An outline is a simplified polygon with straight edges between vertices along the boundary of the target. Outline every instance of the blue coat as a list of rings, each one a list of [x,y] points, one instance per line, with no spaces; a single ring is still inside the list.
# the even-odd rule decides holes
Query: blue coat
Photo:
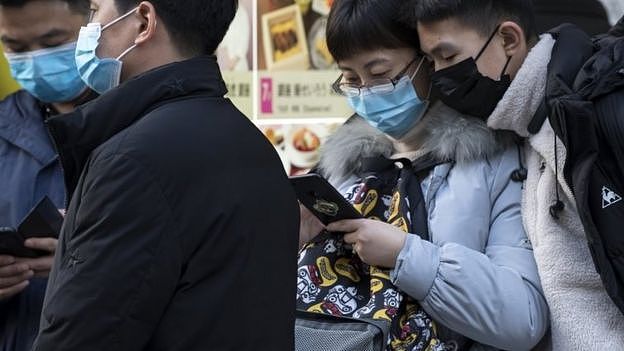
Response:
[[[419,235],[408,235],[391,275],[394,284],[404,292],[420,302],[423,308],[438,324],[438,334],[443,341],[458,343],[462,348],[470,347],[471,351],[500,349],[511,350],[528,350],[538,343],[548,328],[548,307],[544,298],[531,244],[524,230],[521,211],[522,183],[512,180],[512,174],[522,167],[518,147],[509,143],[504,135],[496,135],[488,129],[483,121],[461,115],[441,104],[434,104],[424,118],[403,139],[409,141],[418,140],[422,146],[415,152],[393,156],[415,158],[420,154],[428,154],[439,160],[454,160],[433,168],[421,184],[428,217],[429,241],[422,240]],[[351,122],[339,129],[325,145],[320,166],[322,172],[344,195],[358,182],[359,160],[379,154],[390,156],[397,153],[388,139],[359,118],[354,118]],[[471,347],[469,339],[476,341]]]
[[[0,226],[15,227],[27,213],[45,194],[60,208],[64,208],[65,189],[60,164],[44,123],[45,113],[40,103],[26,91],[19,91],[0,102]],[[43,300],[47,283],[45,279],[33,279],[27,289],[20,294],[8,300],[0,301],[0,351],[23,351],[30,350],[38,329]]]

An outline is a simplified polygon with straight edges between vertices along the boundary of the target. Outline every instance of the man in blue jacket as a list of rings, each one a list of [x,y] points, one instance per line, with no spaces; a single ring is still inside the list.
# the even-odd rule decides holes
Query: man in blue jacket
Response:
[[[80,78],[75,67],[74,49],[80,26],[85,23],[89,10],[89,0],[60,0],[48,1],[26,0],[0,0],[0,36],[13,76],[23,88],[0,103],[0,227],[16,227],[29,210],[44,196],[48,196],[59,208],[64,208],[65,189],[59,161],[44,122],[51,115],[72,111],[76,105],[88,97],[90,92]],[[37,332],[47,279],[52,264],[56,243],[54,238],[27,240],[26,247],[48,251],[50,255],[36,259],[27,259],[0,255],[0,351],[15,351],[30,350]]]

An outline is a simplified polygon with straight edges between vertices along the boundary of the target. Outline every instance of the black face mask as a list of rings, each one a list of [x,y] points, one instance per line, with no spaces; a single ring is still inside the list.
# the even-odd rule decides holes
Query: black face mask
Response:
[[[469,58],[459,63],[434,73],[431,75],[433,93],[443,102],[450,107],[462,113],[485,119],[489,117],[511,84],[511,80],[510,76],[504,74],[510,62],[511,57],[509,57],[504,67],[499,81],[494,80],[481,74],[478,70],[476,63],[490,43],[498,30],[498,26],[483,47],[475,59]]]

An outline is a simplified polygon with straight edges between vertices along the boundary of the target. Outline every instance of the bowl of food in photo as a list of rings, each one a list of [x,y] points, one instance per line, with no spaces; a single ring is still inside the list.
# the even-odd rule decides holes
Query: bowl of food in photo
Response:
[[[297,167],[305,169],[314,167],[318,163],[320,156],[320,150],[322,138],[325,134],[322,129],[314,126],[295,126],[286,134],[285,143],[285,149],[286,155],[292,164]]]

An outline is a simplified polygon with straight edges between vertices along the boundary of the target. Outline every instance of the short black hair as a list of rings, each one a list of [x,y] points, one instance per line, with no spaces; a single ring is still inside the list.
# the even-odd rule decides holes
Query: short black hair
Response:
[[[328,18],[326,31],[327,43],[330,52],[337,61],[350,58],[362,52],[382,48],[394,49],[399,48],[412,47],[419,50],[419,41],[417,31],[412,27],[397,19],[401,16],[401,7],[405,0],[335,0]]]
[[[523,29],[528,43],[537,36],[535,16],[531,0],[409,0],[405,10],[412,25],[415,26],[417,22],[428,23],[454,18],[464,25],[474,29],[479,33],[486,37],[492,34],[499,24],[504,21],[513,21]]]
[[[172,38],[181,52],[192,56],[207,54],[213,54],[223,39],[238,9],[238,0],[149,0],[156,10]],[[125,13],[138,5],[141,0],[114,0],[119,13]]]
[[[90,9],[90,0],[52,0],[62,2],[68,3],[71,10],[77,13],[82,14],[88,16]],[[41,1],[39,0],[0,0],[0,6],[18,8],[20,8],[24,6],[28,3],[35,1]]]

